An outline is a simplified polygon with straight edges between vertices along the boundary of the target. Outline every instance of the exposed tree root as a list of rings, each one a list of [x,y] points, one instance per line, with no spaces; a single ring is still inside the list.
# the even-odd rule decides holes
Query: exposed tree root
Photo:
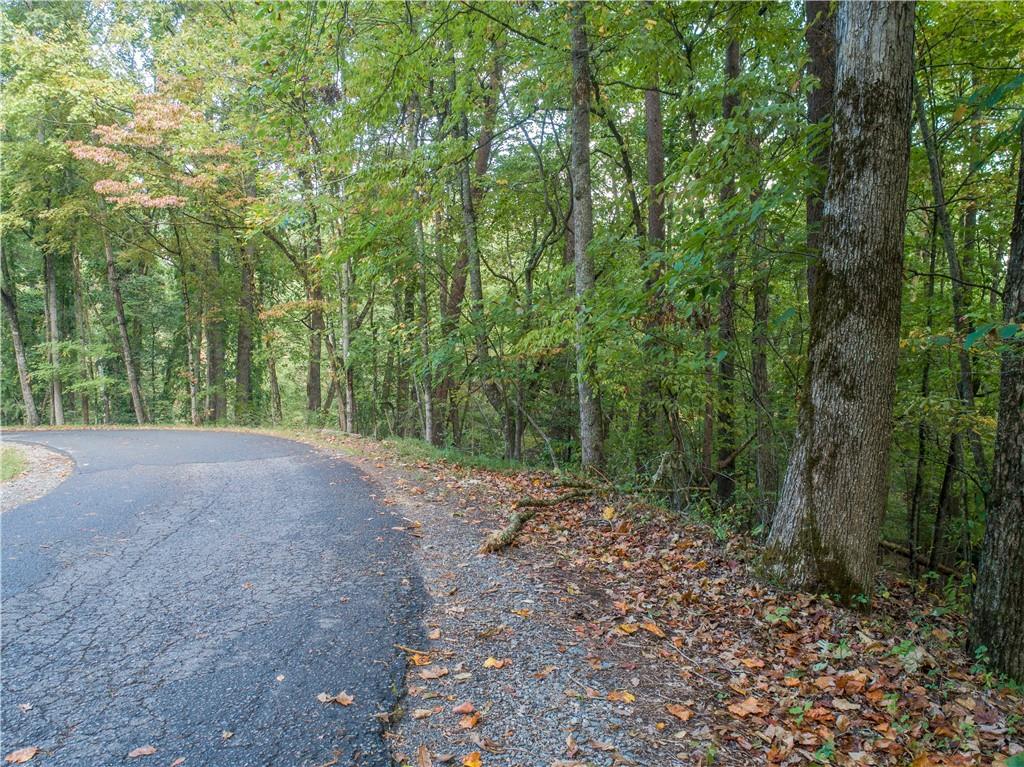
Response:
[[[516,507],[522,509],[513,514],[506,527],[493,533],[485,540],[480,549],[481,553],[492,553],[502,550],[511,544],[526,523],[542,508],[548,508],[589,495],[585,490],[575,490],[564,495],[548,499],[526,498],[516,502]]]

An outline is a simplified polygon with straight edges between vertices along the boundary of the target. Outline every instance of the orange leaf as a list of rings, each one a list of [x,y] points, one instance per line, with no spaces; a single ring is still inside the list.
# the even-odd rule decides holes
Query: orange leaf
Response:
[[[156,748],[151,745],[145,745],[134,749],[127,754],[128,758],[137,758],[151,755],[156,753]]]
[[[732,704],[727,707],[729,711],[739,718],[744,718],[751,714],[762,714],[762,704],[757,698],[749,697],[741,702]]]
[[[459,722],[460,729],[473,729],[478,723],[480,719],[480,714],[476,712],[462,717]]]
[[[474,712],[475,708],[472,702],[467,701],[453,708],[453,713],[461,715],[469,714]]]
[[[680,704],[670,703],[666,705],[667,711],[674,716],[684,722],[688,721],[693,715],[693,711]]]
[[[666,636],[665,632],[660,629],[654,621],[647,621],[641,624],[640,624],[642,628],[660,638],[665,638]]]
[[[34,746],[28,746],[16,750],[8,754],[5,758],[5,762],[12,764],[21,764],[27,762],[39,753],[39,749]]]
[[[479,751],[474,751],[464,757],[462,763],[464,767],[482,767],[481,755]]]
[[[635,695],[627,691],[624,690],[620,691],[613,691],[608,693],[606,697],[610,701],[617,702],[632,703],[636,700]]]

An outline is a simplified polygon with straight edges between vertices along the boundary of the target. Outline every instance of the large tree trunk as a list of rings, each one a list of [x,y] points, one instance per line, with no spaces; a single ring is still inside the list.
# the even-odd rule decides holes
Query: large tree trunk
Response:
[[[235,420],[240,423],[249,423],[253,421],[252,404],[253,395],[252,376],[253,328],[256,317],[255,308],[254,278],[255,264],[255,246],[250,239],[240,249],[240,270],[241,274],[236,356],[235,415]]]
[[[17,298],[16,287],[7,264],[7,257],[5,253],[3,260],[4,285],[2,289],[2,303],[4,312],[8,320],[23,401],[25,425],[32,427],[37,426],[40,422],[31,386],[31,377],[28,366],[17,310]]]
[[[116,318],[121,346],[122,357],[125,367],[134,411],[138,425],[144,424],[147,420],[134,360],[131,345],[117,270],[109,235],[106,229],[106,222],[102,222],[100,228],[102,233],[106,264],[108,284],[113,298]]]
[[[807,93],[807,121],[812,126],[818,126],[831,119],[835,73],[835,18],[830,9],[831,0],[807,0],[805,4],[806,24],[805,36],[808,53],[807,73],[817,80],[817,84]],[[810,155],[811,166],[806,203],[806,239],[808,259],[807,272],[807,291],[809,305],[813,306],[817,264],[821,254],[821,226],[824,202],[822,197],[828,174],[829,133],[819,128],[812,133]]]
[[[52,423],[59,426],[64,424],[64,415],[62,387],[60,377],[60,329],[56,280],[56,272],[55,255],[48,248],[44,256],[47,344],[49,360],[51,367],[51,391]]]
[[[886,505],[898,345],[913,73],[914,4],[897,2],[865,3],[847,1],[840,4],[837,21],[838,47],[834,122],[823,224],[822,253],[814,299],[820,310],[813,312],[807,376],[792,453],[765,555],[774,575],[796,587],[823,589],[847,598],[870,591],[875,574],[879,533]]]
[[[573,216],[576,316],[576,359],[581,451],[581,464],[586,469],[601,469],[604,461],[599,406],[593,387],[593,367],[588,358],[589,302],[593,300],[595,277],[593,262],[588,250],[593,236],[593,222],[590,159],[590,82],[589,53],[584,6],[578,2],[572,4],[571,54],[573,78],[572,101],[572,136],[571,159],[573,190]]]
[[[718,372],[718,407],[716,420],[718,425],[718,464],[716,478],[716,493],[719,504],[723,507],[731,505],[735,490],[732,464],[735,450],[734,413],[735,366],[734,361],[736,335],[734,322],[736,283],[735,271],[736,255],[734,244],[730,243],[720,265],[723,288],[719,298],[718,334],[721,357]],[[728,44],[725,59],[726,92],[723,98],[723,118],[727,121],[731,119],[740,101],[733,84],[740,71],[740,58],[738,41],[734,39]],[[720,190],[719,198],[721,203],[726,204],[736,195],[735,177],[731,176]]]
[[[993,478],[986,530],[974,598],[974,615],[971,630],[971,644],[976,649],[984,646],[994,667],[1018,681],[1024,681],[1024,417],[1024,343],[1018,338],[1008,341],[1001,363],[999,413],[993,469]],[[1024,321],[1024,124],[1021,128],[1021,153],[1018,162],[1018,183],[1006,282],[1003,294],[1004,309],[1003,316],[1006,323]]]

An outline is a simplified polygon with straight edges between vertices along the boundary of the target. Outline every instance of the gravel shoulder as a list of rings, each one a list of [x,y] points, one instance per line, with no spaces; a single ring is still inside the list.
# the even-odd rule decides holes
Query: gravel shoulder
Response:
[[[478,553],[486,535],[507,523],[503,505],[494,504],[488,487],[470,471],[451,471],[423,462],[408,462],[380,450],[379,443],[348,437],[326,437],[380,486],[384,504],[399,511],[404,529],[417,543],[411,550],[430,600],[422,616],[427,639],[410,650],[404,704],[393,718],[390,734],[396,765],[481,765],[488,767],[604,767],[614,765],[653,765],[668,767],[689,762],[679,758],[680,743],[651,717],[641,714],[629,689],[639,683],[631,653],[617,659],[578,603],[587,585],[553,577],[550,558],[520,547],[497,556]]]
[[[1,443],[6,447],[15,449],[27,463],[26,470],[10,480],[0,484],[0,512],[5,512],[43,496],[50,492],[63,482],[74,469],[74,462],[67,456],[59,452],[38,445],[13,441],[5,437]]]

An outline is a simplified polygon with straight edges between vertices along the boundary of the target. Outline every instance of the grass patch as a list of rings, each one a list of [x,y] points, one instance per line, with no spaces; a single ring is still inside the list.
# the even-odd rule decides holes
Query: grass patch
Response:
[[[10,447],[2,447],[0,450],[0,481],[8,481],[16,477],[25,471],[27,467],[27,463],[22,455],[16,448]]]
[[[437,461],[441,460],[464,467],[499,472],[510,472],[533,468],[525,464],[496,457],[465,452],[452,447],[435,447],[417,439],[409,438],[393,438],[382,440],[382,444],[394,450],[399,456],[411,460]]]

